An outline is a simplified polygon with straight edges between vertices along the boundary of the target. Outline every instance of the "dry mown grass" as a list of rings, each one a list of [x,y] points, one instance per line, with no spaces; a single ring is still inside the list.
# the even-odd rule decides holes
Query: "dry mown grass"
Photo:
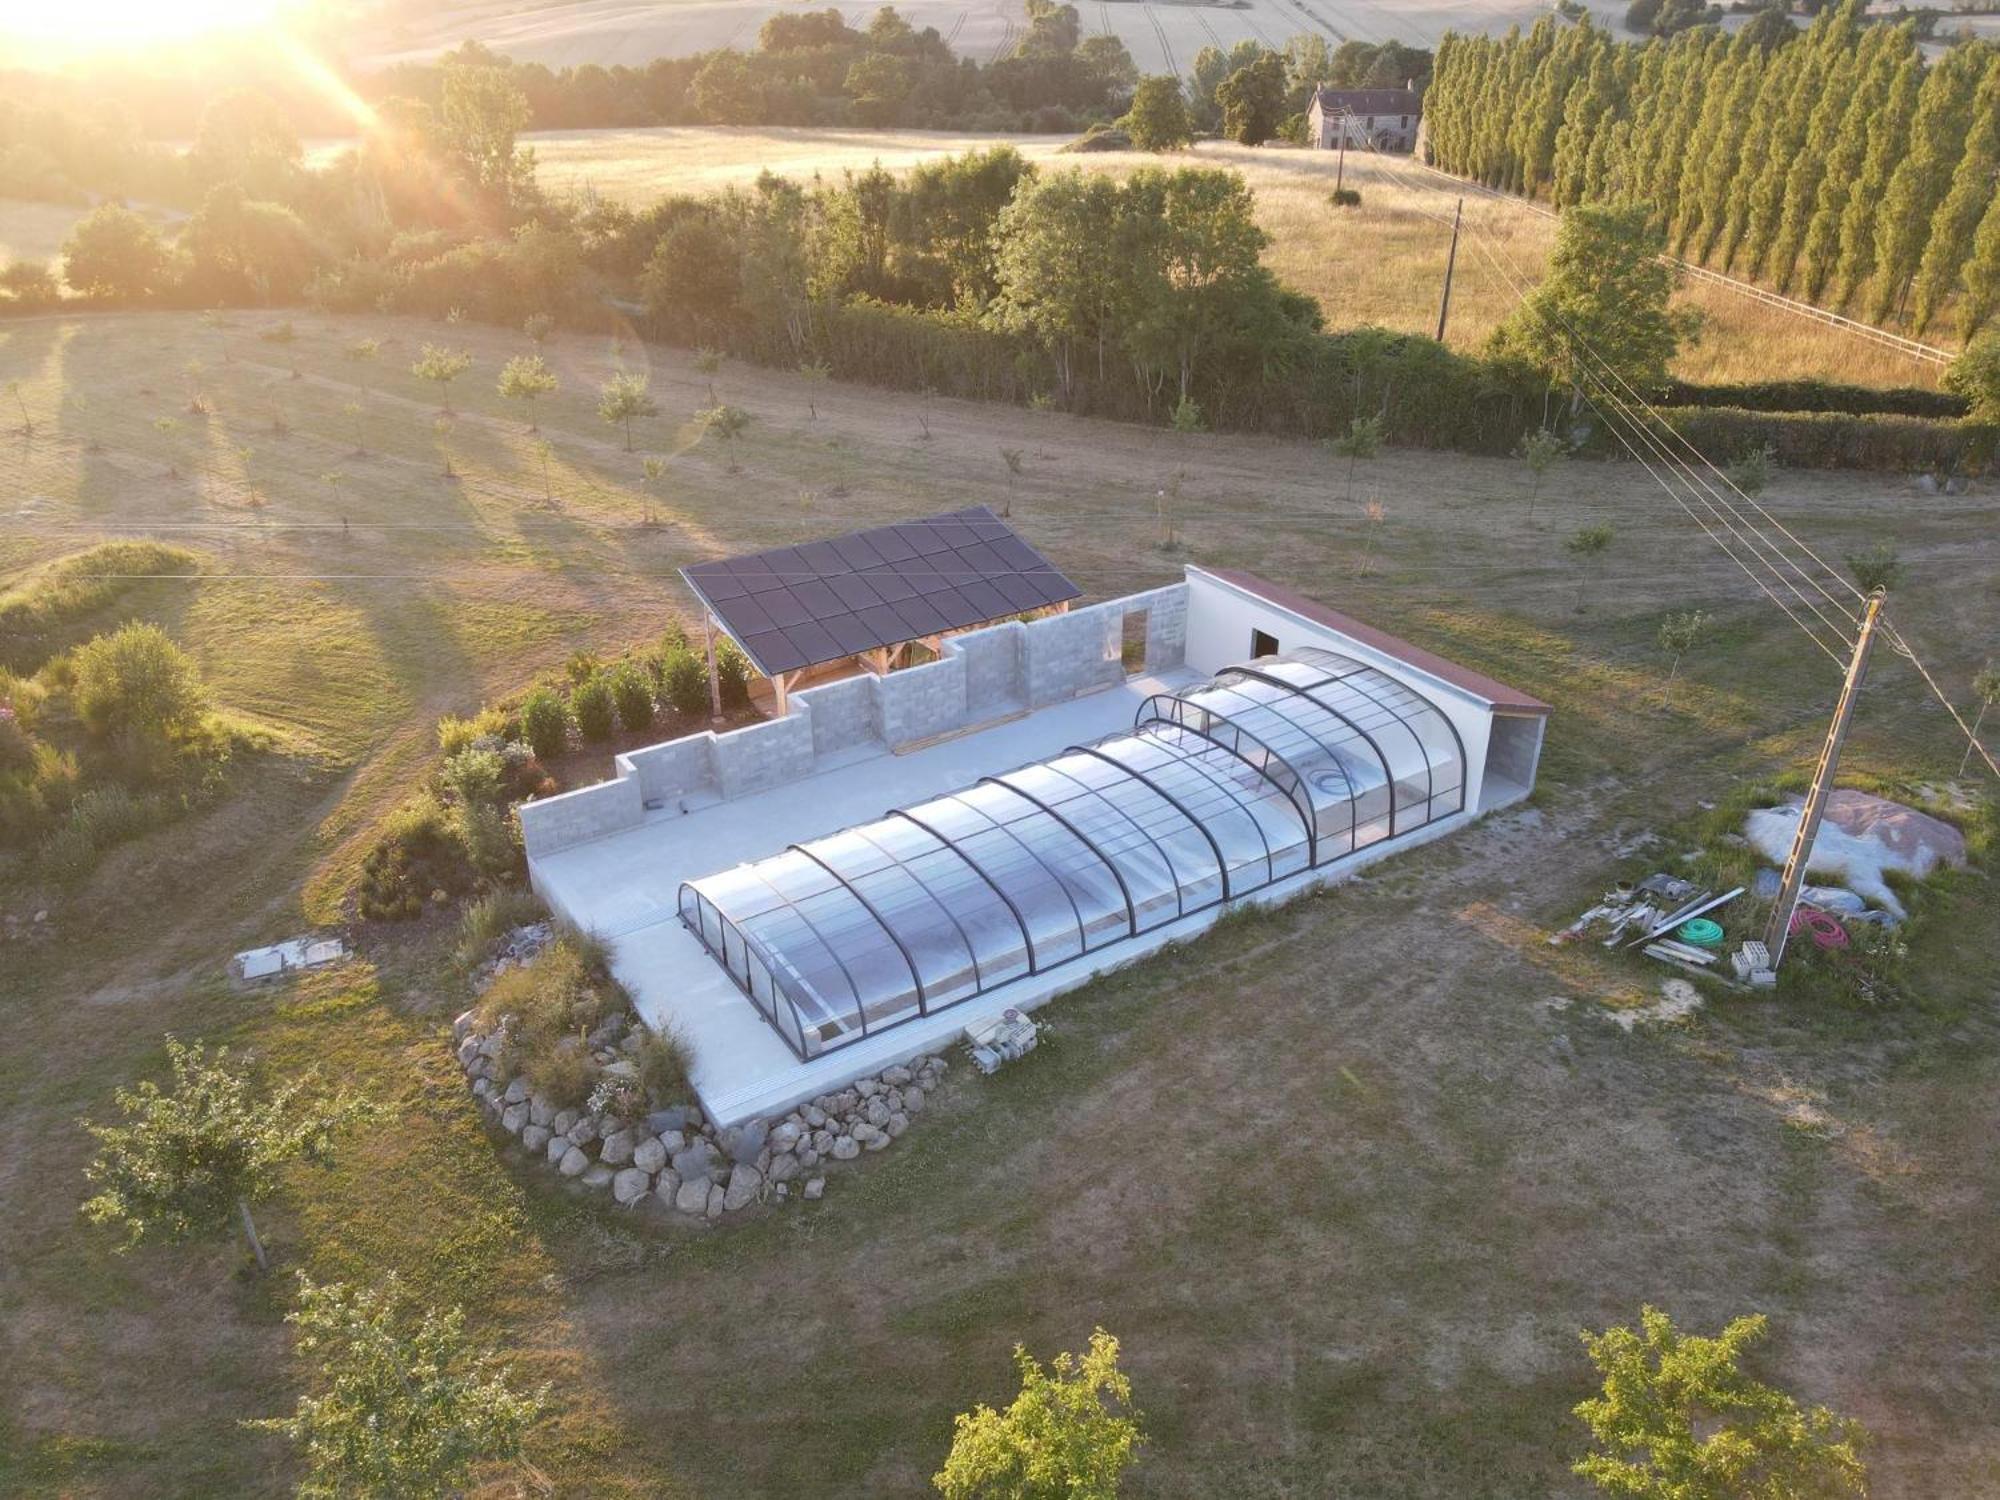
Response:
[[[118,852],[56,917],[61,942],[8,949],[0,973],[0,1491],[98,1496],[278,1493],[293,1476],[275,1443],[237,1424],[293,1400],[279,1280],[255,1282],[228,1247],[115,1256],[80,1223],[72,1119],[104,1113],[114,1084],[158,1071],[161,1032],[253,1044],[279,1070],[322,1064],[390,1107],[333,1173],[298,1178],[268,1226],[282,1267],[364,1279],[394,1268],[428,1296],[459,1301],[559,1400],[530,1457],[564,1494],[916,1496],[944,1451],[952,1411],[1007,1394],[1010,1344],[1077,1348],[1097,1322],[1121,1334],[1152,1437],[1133,1494],[1566,1495],[1588,1371],[1574,1333],[1658,1303],[1704,1331],[1753,1308],[1773,1317],[1767,1370],[1871,1425],[1877,1496],[1977,1497],[2000,1483],[1991,1365],[2000,1074],[1989,977],[2000,955],[1988,884],[1969,881],[1911,956],[1926,1003],[1862,1015],[1724,1003],[1676,1034],[1622,1033],[1594,1003],[1654,978],[1540,941],[1615,875],[1673,855],[1614,853],[1741,780],[1810,759],[1836,678],[1630,465],[1572,464],[1551,478],[1532,526],[1518,464],[1400,451],[1360,465],[1355,502],[1320,447],[1126,427],[722,367],[716,394],[752,413],[735,471],[684,427],[708,383],[681,352],[632,348],[664,409],[629,456],[593,410],[611,349],[566,335],[549,351],[565,385],[537,414],[556,451],[552,506],[521,423],[491,388],[518,335],[397,320],[298,318],[292,345],[255,337],[276,316],[50,318],[0,327],[0,377],[26,380],[37,437],[0,442],[0,586],[109,534],[160,537],[203,556],[204,574],[132,595],[197,653],[224,709],[286,728],[297,752],[260,761],[219,808]],[[1097,596],[1169,579],[1186,559],[1256,569],[1518,684],[1556,705],[1539,804],[1378,867],[1358,884],[1224,931],[1064,1001],[1031,1064],[950,1088],[895,1150],[836,1181],[823,1205],[716,1235],[675,1235],[566,1196],[490,1148],[447,1054],[447,1018],[466,1003],[448,926],[390,934],[341,971],[246,996],[214,978],[227,953],[327,916],[361,835],[426,768],[436,713],[464,711],[578,648],[656,638],[686,562],[959,505],[1011,503],[1017,525]],[[1892,534],[1911,568],[1896,609],[1948,685],[1966,681],[1990,641],[1995,501],[1922,496],[1873,476],[1781,473],[1765,501],[1832,556]],[[1885,658],[1871,677],[1850,764],[1904,784],[1949,776],[1958,755],[1908,670]],[[456,392],[458,482],[442,479],[434,396],[405,372],[424,341],[464,345],[478,362]],[[1659,619],[1698,605],[1721,627],[1660,710]],[[1595,604],[1580,615],[1562,537],[1597,521],[1617,528]],[[215,416],[162,435],[190,358],[206,367]],[[1800,1089],[1876,1151],[1785,1124]],[[1181,552],[1158,546],[1157,492],[1178,479]],[[670,457],[649,528],[639,488],[645,451]],[[1356,577],[1371,496],[1386,507],[1369,576]],[[342,357],[364,335],[386,341],[377,367]],[[356,455],[347,403],[367,406],[367,453]]]

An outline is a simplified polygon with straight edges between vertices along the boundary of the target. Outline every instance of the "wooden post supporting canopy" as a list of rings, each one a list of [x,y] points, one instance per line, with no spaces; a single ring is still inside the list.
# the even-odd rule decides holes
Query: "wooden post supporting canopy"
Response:
[[[712,719],[718,723],[722,716],[719,688],[719,678],[714,637],[715,624],[712,614],[704,612],[704,640],[706,664]]]

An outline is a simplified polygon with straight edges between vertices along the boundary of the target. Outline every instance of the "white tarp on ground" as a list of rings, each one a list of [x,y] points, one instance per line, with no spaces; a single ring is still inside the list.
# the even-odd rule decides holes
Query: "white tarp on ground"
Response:
[[[1900,871],[1922,880],[1942,863],[1962,867],[1966,858],[1964,836],[1949,823],[1894,801],[1854,790],[1836,790],[1831,794],[1807,864],[1809,873],[1837,873],[1854,892],[1901,918],[1906,913],[1883,877],[1885,871]],[[1782,866],[1796,835],[1804,798],[1792,797],[1782,806],[1751,811],[1744,830],[1753,847]]]
[[[238,953],[231,961],[231,970],[239,977],[247,980],[272,976],[295,969],[314,967],[336,961],[345,955],[346,949],[341,938],[316,939],[307,937],[294,939],[277,945]]]

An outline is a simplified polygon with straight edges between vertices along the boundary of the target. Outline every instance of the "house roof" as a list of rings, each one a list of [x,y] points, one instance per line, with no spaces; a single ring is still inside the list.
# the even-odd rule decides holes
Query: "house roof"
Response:
[[[1546,703],[1509,686],[1321,604],[1289,588],[1243,570],[1223,568],[1203,568],[1198,570],[1320,625],[1324,625],[1422,671],[1490,704],[1499,713],[1545,717],[1553,711]]]
[[[1316,92],[1316,100],[1325,112],[1358,115],[1418,114],[1420,110],[1421,95],[1418,91],[1406,88],[1370,89],[1339,89],[1321,85]]]
[[[980,506],[817,541],[689,566],[681,575],[760,672],[769,676],[1075,599],[1082,591],[987,507]]]

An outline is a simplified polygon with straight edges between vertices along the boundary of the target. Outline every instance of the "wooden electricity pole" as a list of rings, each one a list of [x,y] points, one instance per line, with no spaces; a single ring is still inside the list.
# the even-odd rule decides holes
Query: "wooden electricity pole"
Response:
[[[1459,241],[1463,201],[1460,197],[1455,208],[1451,239],[1438,319],[1436,338],[1438,342],[1443,343],[1445,335],[1451,296],[1457,246]]]
[[[1781,962],[1804,876],[1810,863],[1814,843],[1837,772],[1839,758],[1871,654],[1875,629],[1885,595],[1879,588],[1869,595],[1844,683],[1786,863],[1765,936],[1771,967],[1775,971]]]
[[[1337,117],[1339,124],[1339,135],[1336,184],[1335,191],[1336,195],[1341,191],[1344,183],[1344,160],[1348,126],[1346,113],[1343,109]]]

